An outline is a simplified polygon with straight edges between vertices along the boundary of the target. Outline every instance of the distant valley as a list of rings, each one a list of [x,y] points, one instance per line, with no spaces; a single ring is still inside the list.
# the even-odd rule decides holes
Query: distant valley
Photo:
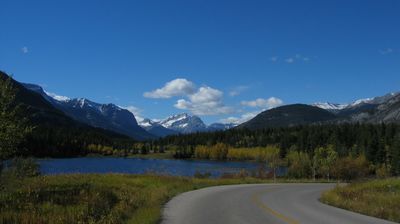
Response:
[[[173,115],[160,121],[154,121],[147,118],[138,122],[133,114],[128,110],[114,104],[102,104],[94,102],[84,98],[71,99],[50,94],[38,85],[32,84],[23,84],[24,87],[39,94],[55,107],[74,119],[92,126],[112,131],[129,136],[138,140],[143,140],[179,134],[187,134],[191,133],[224,130],[234,127],[234,124],[230,124],[214,123],[207,126],[199,117],[185,113]]]
[[[286,105],[268,110],[262,112],[253,118],[241,124],[231,124],[215,123],[207,125],[197,116],[184,113],[173,115],[161,120],[152,120],[148,118],[137,121],[133,113],[128,110],[114,104],[102,104],[94,102],[84,98],[72,99],[47,93],[42,87],[32,84],[23,84],[24,87],[39,94],[56,108],[60,110],[73,119],[91,126],[104,129],[128,136],[134,139],[140,140],[153,139],[170,135],[185,134],[200,132],[210,132],[230,129],[235,127],[239,128],[260,129],[275,127],[287,127],[299,125],[320,124],[361,123],[400,123],[400,93],[391,93],[386,95],[373,98],[361,99],[348,104],[327,103],[299,104]]]

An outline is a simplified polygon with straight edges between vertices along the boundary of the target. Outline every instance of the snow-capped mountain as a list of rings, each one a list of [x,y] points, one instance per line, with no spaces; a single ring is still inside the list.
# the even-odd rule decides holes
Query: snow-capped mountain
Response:
[[[348,104],[344,104],[325,102],[317,102],[310,105],[315,106],[332,112],[336,112],[340,110],[349,109],[362,106],[366,104],[371,105],[376,105],[381,104],[389,100],[399,94],[400,94],[399,92],[395,93],[390,93],[383,96],[368,98],[360,99]]]
[[[178,133],[185,134],[199,132],[206,132],[213,131],[226,130],[231,128],[237,125],[232,124],[214,123],[208,126],[198,117],[193,115],[193,116],[186,113],[181,114],[173,115],[167,118],[160,121],[156,121],[148,119],[143,119],[145,120],[139,122],[139,125],[150,133],[157,136],[162,137],[169,135],[180,134]]]
[[[346,117],[345,122],[369,122],[373,123],[390,122],[399,122],[400,118],[400,107],[399,109],[400,101],[400,92],[395,93],[391,93],[381,96],[377,97],[358,100],[351,104],[347,107],[342,110],[338,113],[339,116]]]
[[[339,110],[343,109],[349,105],[347,104],[342,104],[326,102],[318,102],[311,105],[314,106],[318,107],[322,109],[329,110]]]
[[[174,135],[179,134],[179,132],[171,129],[166,128],[158,123],[149,119],[145,119],[137,123],[148,132],[153,135],[159,137],[164,137],[170,135]]]
[[[136,139],[140,140],[158,137],[164,137],[168,135],[183,134],[198,132],[225,130],[234,126],[231,124],[220,124],[216,123],[209,126],[205,125],[203,121],[199,117],[190,115],[185,113],[174,115],[160,121],[156,121],[148,119],[137,122],[135,116],[128,110],[113,104],[102,104],[91,101],[85,98],[78,98],[72,99],[47,92],[40,86],[33,84],[22,84],[28,89],[41,95],[54,106],[62,111],[67,115],[81,122],[97,127],[113,131],[130,136]]]
[[[373,105],[381,104],[400,94],[400,92],[394,92],[381,96],[370,98],[368,98],[357,100],[350,104],[350,106],[356,106],[362,104],[375,104]]]
[[[204,123],[200,118],[196,116],[192,116],[186,113],[181,113],[183,114],[179,114],[171,116],[165,119],[160,121],[159,124],[166,128],[176,131],[180,133],[190,133],[207,131],[207,127]]]
[[[113,104],[102,104],[94,102],[84,98],[70,99],[66,97],[60,97],[52,94],[48,94],[42,87],[32,84],[22,84],[28,89],[41,95],[55,107],[74,119],[92,126],[112,131],[126,135],[138,140],[150,139],[155,137],[139,126],[134,115],[130,112]]]

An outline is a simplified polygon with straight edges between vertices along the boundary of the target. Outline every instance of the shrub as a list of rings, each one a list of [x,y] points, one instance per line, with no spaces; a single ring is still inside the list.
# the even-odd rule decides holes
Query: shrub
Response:
[[[355,158],[353,156],[349,156],[341,158],[338,159],[335,164],[333,171],[334,176],[339,179],[347,181],[363,178],[367,176],[369,172],[369,163],[366,158],[363,154]]]
[[[196,173],[194,175],[195,178],[204,179],[210,178],[211,177],[211,173],[209,172],[202,173],[198,171],[196,171]]]
[[[10,163],[3,172],[4,172],[3,175],[11,177],[22,178],[28,177],[32,177],[40,175],[40,168],[39,166],[34,159],[30,158],[15,158],[10,161]]]
[[[303,152],[294,151],[290,151],[287,155],[286,157],[288,168],[288,176],[294,178],[306,178],[311,176],[312,170],[312,166],[311,161],[307,153]]]
[[[381,164],[376,170],[376,174],[377,178],[385,178],[390,177],[391,172],[390,171],[390,167],[386,166],[385,164]]]

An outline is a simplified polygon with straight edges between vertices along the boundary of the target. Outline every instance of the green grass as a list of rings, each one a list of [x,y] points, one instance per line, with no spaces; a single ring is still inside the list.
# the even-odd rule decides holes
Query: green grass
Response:
[[[162,207],[168,200],[179,193],[192,190],[215,185],[268,182],[252,178],[224,179],[200,179],[164,176],[111,174],[103,175],[89,174],[91,175],[67,175],[45,176],[9,181],[0,191],[0,223],[82,223],[157,223],[160,219]]]
[[[346,186],[339,186],[332,190],[324,193],[322,196],[321,201],[330,205],[372,216],[397,222],[400,222],[400,179],[391,178],[391,179],[376,180],[359,183],[353,183]]]

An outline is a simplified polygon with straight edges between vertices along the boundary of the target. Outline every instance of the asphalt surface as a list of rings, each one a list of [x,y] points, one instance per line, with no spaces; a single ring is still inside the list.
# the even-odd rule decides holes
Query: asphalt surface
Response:
[[[257,224],[261,223],[266,224],[322,224],[388,224],[393,222],[386,221],[326,205],[318,201],[320,196],[323,191],[333,188],[335,184],[253,184],[251,185],[238,185],[211,187],[184,193],[174,198],[166,204],[163,214],[163,224]]]

